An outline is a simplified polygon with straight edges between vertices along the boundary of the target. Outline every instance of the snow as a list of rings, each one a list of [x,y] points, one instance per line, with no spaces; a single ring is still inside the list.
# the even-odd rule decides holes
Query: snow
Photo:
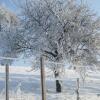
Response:
[[[9,66],[9,70],[11,74],[21,74],[28,75],[32,75],[33,71],[29,71],[33,68],[30,67],[26,67],[20,66],[21,67],[17,66]],[[4,73],[5,71],[5,66],[0,66],[0,73]]]
[[[32,71],[30,73],[31,67],[25,67],[11,66],[9,67],[10,71],[10,80],[9,84],[10,88],[10,100],[41,100],[41,89],[40,82],[41,84],[40,77],[40,70]],[[55,86],[55,80],[53,73],[50,69],[46,68],[45,70],[46,80],[46,89],[47,93],[46,94],[47,100],[76,100],[77,96],[75,90],[76,92],[76,85],[77,87],[76,80],[78,78],[80,78],[80,75],[77,71],[70,69],[65,69],[65,73],[60,77],[58,78],[60,81],[62,85],[62,93],[56,93]],[[87,75],[88,74],[86,78],[84,86],[82,80],[80,79],[80,90],[79,88],[80,96],[80,100],[100,100],[100,72],[98,71],[87,71]],[[4,66],[0,66],[0,100],[5,100],[5,91],[4,86],[5,88],[4,82],[5,76],[4,71],[5,73],[5,68]]]

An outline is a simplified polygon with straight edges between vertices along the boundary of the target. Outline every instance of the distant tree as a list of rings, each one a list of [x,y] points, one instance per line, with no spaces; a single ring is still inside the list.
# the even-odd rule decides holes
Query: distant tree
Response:
[[[15,46],[14,43],[13,45],[14,37],[17,37],[16,28],[17,28],[18,20],[17,16],[6,8],[2,6],[0,6],[0,56],[9,57],[14,57],[16,53],[15,52],[13,48]],[[13,61],[9,60],[0,60],[0,61],[2,64],[6,63],[10,63]]]

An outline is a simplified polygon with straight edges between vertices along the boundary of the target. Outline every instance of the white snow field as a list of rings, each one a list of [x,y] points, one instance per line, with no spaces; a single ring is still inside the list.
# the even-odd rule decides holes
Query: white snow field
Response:
[[[10,71],[9,88],[9,95],[10,99],[8,100],[41,100],[41,88],[40,83],[41,85],[40,74],[40,70],[32,71],[30,73],[31,67],[24,67],[10,66]],[[60,81],[62,85],[62,93],[56,93],[55,86],[55,80],[53,73],[50,69],[46,68],[45,70],[46,80],[46,88],[47,94],[46,92],[47,99],[45,100],[77,100],[77,96],[75,90],[76,92],[77,84],[76,79],[79,78],[80,78],[80,74],[77,71],[69,69],[65,69],[65,73],[60,77],[58,78]],[[80,81],[80,87],[79,91],[80,95],[80,100],[100,100],[100,72],[98,71],[89,71],[89,69],[86,73],[85,83],[83,85],[83,82],[81,78]],[[4,66],[0,66],[0,100],[5,100],[5,68]]]

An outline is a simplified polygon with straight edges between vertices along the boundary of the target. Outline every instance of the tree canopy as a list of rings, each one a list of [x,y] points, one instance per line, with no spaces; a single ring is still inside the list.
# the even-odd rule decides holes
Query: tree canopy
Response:
[[[50,61],[60,62],[67,61],[74,64],[77,63],[86,64],[84,65],[96,64],[97,60],[98,51],[95,42],[97,34],[99,35],[100,29],[100,18],[97,17],[95,13],[93,13],[89,7],[85,4],[83,3],[79,3],[75,0],[26,0],[20,5],[21,9],[21,15],[22,15],[21,19],[21,23],[16,34],[18,34],[14,36],[13,43],[13,50],[17,52],[18,53],[25,52],[35,56],[39,56],[42,54],[46,56]]]

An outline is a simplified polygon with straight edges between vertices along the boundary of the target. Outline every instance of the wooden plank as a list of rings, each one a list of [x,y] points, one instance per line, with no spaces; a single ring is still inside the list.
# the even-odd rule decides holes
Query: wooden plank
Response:
[[[41,73],[41,84],[42,96],[42,100],[46,100],[46,91],[45,78],[45,73],[44,62],[44,58],[42,56],[40,59],[40,65],[41,69],[40,67]]]
[[[5,90],[6,88],[5,92],[6,90],[6,96],[5,94],[6,98],[5,96],[6,100],[9,100],[9,65],[7,63],[5,69],[5,75],[6,73],[5,78],[6,76],[5,81]]]

